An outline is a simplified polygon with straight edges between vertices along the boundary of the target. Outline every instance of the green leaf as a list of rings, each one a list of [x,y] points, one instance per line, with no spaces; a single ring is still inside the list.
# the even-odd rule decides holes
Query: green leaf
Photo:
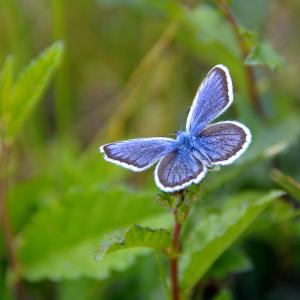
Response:
[[[225,55],[220,51],[227,52],[228,50],[228,54],[237,57],[239,56],[239,51],[237,47],[236,40],[232,31],[228,24],[220,14],[217,10],[210,6],[201,4],[197,6],[192,9],[186,11],[185,23],[187,26],[188,32],[184,32],[180,38],[182,42],[186,43],[190,46],[197,47],[195,48],[206,46],[210,47],[211,51]]]
[[[62,59],[63,49],[63,42],[57,42],[43,52],[34,60],[28,66],[20,75],[15,84],[12,91],[10,104],[8,108],[9,117],[6,132],[6,137],[9,139],[13,139],[21,128],[24,122],[31,112],[41,97],[49,82],[54,72],[59,65]]]
[[[251,226],[249,231],[254,232],[262,231],[263,230],[267,228],[276,224],[290,220],[300,215],[300,211],[299,209],[295,209],[291,203],[283,200],[285,199],[280,199],[280,201],[276,201],[270,206],[268,210],[266,210],[261,214],[259,216],[256,220]]]
[[[117,232],[113,235],[111,235],[109,239],[102,242],[98,252],[97,257],[101,259],[107,254],[115,251],[128,248],[139,247],[145,247],[154,249],[159,250],[166,250],[171,247],[171,235],[169,231],[164,229],[152,229],[148,227],[143,227],[139,225],[132,225],[128,230]]]
[[[245,63],[249,65],[262,65],[266,66],[272,70],[276,69],[280,67],[284,64],[284,60],[274,49],[270,43],[266,41],[262,41],[254,48],[253,48],[246,59]]]
[[[207,275],[210,277],[224,278],[233,273],[237,273],[244,272],[248,271],[252,269],[252,263],[248,256],[241,250],[239,249],[229,249],[223,253],[221,257],[217,259],[217,260],[209,271]]]
[[[8,56],[5,61],[3,67],[1,71],[0,82],[0,115],[5,127],[7,115],[7,108],[11,100],[11,95],[13,83],[14,75],[14,66],[15,60],[13,56]]]
[[[144,225],[148,225],[146,221],[150,219],[157,226],[165,226],[169,219],[162,208],[155,203],[156,192],[141,192],[133,191],[127,188],[117,187],[110,188],[98,186],[79,188],[73,188],[68,191],[59,199],[51,201],[45,205],[32,217],[32,221],[23,229],[18,238],[18,255],[23,267],[23,276],[30,280],[40,280],[45,278],[56,279],[72,279],[82,276],[97,278],[104,278],[109,275],[112,270],[122,270],[134,262],[136,255],[147,253],[146,249],[124,250],[109,254],[99,263],[94,258],[98,243],[108,234],[134,223],[140,223]]]
[[[97,241],[100,239],[95,239],[84,243],[79,242],[77,248],[75,246],[64,252],[55,251],[52,256],[47,256],[45,261],[31,266],[26,264],[23,275],[27,280],[36,281],[47,279],[58,281],[65,280],[72,280],[84,277],[90,278],[94,278],[99,280],[103,280],[110,276],[114,272],[121,272],[133,265],[138,257],[149,253],[149,249],[127,249],[108,254],[104,259],[99,262],[95,261],[95,250],[97,246]]]
[[[250,49],[256,46],[257,46],[257,34],[254,32],[242,26],[239,26],[238,31],[239,29],[239,32],[242,36],[246,44],[248,49]]]
[[[271,174],[272,179],[282,188],[285,190],[298,201],[300,202],[300,184],[292,178],[290,176],[286,175],[279,170],[275,169],[274,169]]]
[[[229,200],[224,202],[224,206],[217,211],[203,210],[199,218],[200,222],[194,226],[197,227],[184,242],[184,252],[182,257],[181,272],[182,291],[185,296],[188,295],[192,288],[197,282],[208,270],[216,260],[249,226],[254,220],[267,206],[271,204],[272,200],[280,196],[284,193],[280,191],[273,191],[268,193],[258,193],[254,192],[241,194],[234,197]]]

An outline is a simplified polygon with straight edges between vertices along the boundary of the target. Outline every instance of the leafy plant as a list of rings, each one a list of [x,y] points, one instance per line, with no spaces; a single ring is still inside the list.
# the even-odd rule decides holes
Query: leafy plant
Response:
[[[275,51],[272,47],[269,42],[263,41],[253,48],[246,59],[245,63],[251,65],[264,65],[268,67],[272,70],[273,70],[282,66],[284,62],[281,56],[277,53]]]
[[[117,253],[101,263],[97,263],[95,259],[97,245],[101,239],[110,232],[129,225],[133,221],[140,222],[163,214],[163,210],[152,201],[155,194],[151,192],[145,192],[137,193],[126,188],[118,188],[111,191],[108,187],[94,186],[71,189],[65,193],[61,199],[51,202],[33,216],[32,223],[25,227],[20,234],[18,253],[23,266],[24,277],[33,280],[49,278],[54,279],[70,279],[85,276],[97,278],[105,278],[110,274],[111,270],[122,269],[133,262],[133,257],[128,259],[130,252],[125,255]],[[111,203],[115,204],[120,209],[111,210]],[[150,238],[155,238],[156,234],[150,234]],[[144,230],[141,234],[148,234]],[[102,195],[99,200],[98,194]],[[94,209],[91,215],[91,208]]]
[[[0,300],[50,299],[61,300],[171,299],[175,274],[179,283],[176,295],[180,300],[211,299],[217,300],[300,299],[299,283],[300,252],[299,199],[299,136],[299,64],[297,57],[300,44],[297,36],[299,5],[296,1],[269,4],[265,1],[216,1],[127,0],[75,1],[71,11],[63,1],[42,1],[34,5],[29,1],[5,0],[0,5],[0,225]],[[253,139],[250,148],[236,164],[222,168],[222,172],[211,172],[202,183],[179,194],[158,193],[153,187],[152,172],[132,174],[105,162],[99,157],[98,148],[100,143],[139,136],[154,136],[169,133],[186,119],[186,110],[201,79],[210,67],[221,63],[227,65],[233,78],[235,99],[233,107],[223,119],[238,119],[252,129]],[[37,55],[53,38],[64,40],[56,42]]]
[[[269,192],[271,193],[261,195],[254,193],[238,195],[226,202],[225,207],[219,213],[203,211],[202,215],[199,216],[201,220],[189,237],[186,238],[184,242],[185,251],[183,254],[182,277],[182,286],[184,295],[188,294],[197,281],[202,277],[212,264],[224,251],[227,248],[248,228],[255,219],[267,206],[271,204],[271,201],[282,195],[282,192]]]
[[[11,271],[15,273],[15,293],[17,297],[22,297],[19,295],[20,291],[18,287],[20,280],[20,265],[19,267],[15,246],[13,243],[14,238],[12,233],[10,216],[7,207],[7,199],[6,194],[8,169],[7,165],[12,147],[17,134],[22,128],[26,120],[42,95],[50,80],[52,75],[59,65],[62,59],[63,47],[62,42],[57,42],[47,49],[37,58],[30,63],[28,67],[23,70],[15,82],[14,77],[14,59],[10,55],[6,60],[1,73],[0,88],[0,131],[1,135],[0,146],[0,152],[1,156],[0,163],[1,170],[0,179],[0,217],[2,226],[4,243],[6,247],[6,251],[9,261],[8,261]]]
[[[10,140],[14,138],[37,103],[48,84],[54,71],[56,70],[60,63],[62,58],[63,48],[62,42],[57,42],[43,52],[39,57],[32,61],[28,67],[24,69],[15,82],[13,84],[13,58],[8,57],[2,72],[2,85],[1,89],[2,99],[2,119],[5,135],[5,139]]]

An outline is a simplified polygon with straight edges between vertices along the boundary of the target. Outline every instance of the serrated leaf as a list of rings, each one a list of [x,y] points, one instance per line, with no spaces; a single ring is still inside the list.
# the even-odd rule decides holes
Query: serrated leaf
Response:
[[[171,245],[171,234],[168,230],[164,229],[152,229],[148,227],[143,227],[139,225],[132,225],[129,229],[124,231],[118,232],[110,236],[109,239],[102,242],[99,249],[97,253],[97,258],[99,259],[103,258],[107,254],[119,250],[129,248],[140,247],[144,247],[159,250],[167,250]]]
[[[51,78],[53,73],[59,65],[62,59],[63,51],[63,42],[57,42],[48,48],[29,64],[29,66],[21,73],[14,86],[12,91],[10,104],[8,110],[9,117],[6,132],[6,138],[13,139],[21,128],[24,122],[31,112],[41,97]]]
[[[161,217],[159,226],[164,226],[166,212],[155,203],[156,192],[141,192],[133,191],[127,188],[117,187],[110,188],[97,186],[73,189],[65,193],[61,199],[52,201],[37,212],[30,222],[19,235],[18,252],[23,268],[23,276],[31,280],[38,280],[46,278],[55,279],[69,279],[84,276],[103,278],[105,274],[109,274],[114,268],[119,269],[119,265],[125,266],[125,262],[117,261],[114,267],[114,262],[109,253],[98,266],[94,258],[98,243],[106,235],[113,231],[126,227],[133,223],[140,223],[145,224],[147,219]],[[136,253],[145,253],[144,249],[138,249]],[[116,253],[116,258],[124,255]],[[130,261],[134,261],[134,254]]]
[[[98,238],[87,242],[79,244],[68,251],[64,252],[54,252],[53,255],[47,257],[45,263],[35,264],[32,269],[27,264],[24,275],[27,280],[34,281],[38,281],[44,279],[48,279],[57,281],[66,280],[72,280],[84,277],[92,278],[100,280],[106,279],[108,277],[114,272],[121,272],[132,266],[137,258],[138,257],[149,253],[149,249],[127,249],[109,254],[102,260],[100,262],[95,260],[95,247],[97,246]]]
[[[286,175],[279,170],[274,169],[271,174],[272,179],[282,188],[285,190],[292,196],[300,203],[300,184],[292,178],[290,176]]]
[[[258,193],[254,192],[241,194],[232,198],[228,201],[225,201],[225,205],[218,211],[207,211],[198,218],[201,220],[196,226],[196,228],[189,237],[184,241],[184,253],[182,257],[181,272],[182,291],[184,295],[189,294],[190,290],[207,271],[216,260],[249,226],[260,213],[270,204],[272,200],[282,195],[282,191],[274,191],[267,193]]]
[[[266,41],[261,41],[263,42],[258,43],[256,47],[253,48],[246,59],[245,63],[249,65],[263,65],[268,67],[272,70],[276,69],[280,67],[284,64],[284,60],[274,49],[270,43]]]

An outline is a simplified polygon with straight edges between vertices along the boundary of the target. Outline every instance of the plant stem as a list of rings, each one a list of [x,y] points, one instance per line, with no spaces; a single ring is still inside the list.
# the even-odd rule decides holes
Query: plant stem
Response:
[[[5,198],[5,193],[6,187],[4,169],[5,171],[5,163],[8,157],[8,147],[3,143],[1,151],[1,162],[0,169],[1,167],[0,188],[0,220],[4,235],[5,245],[7,252],[9,260],[11,266],[14,267],[16,262],[13,253],[13,243],[12,232],[7,212],[7,210]]]
[[[65,44],[65,52],[64,59],[56,75],[55,86],[55,108],[57,129],[59,134],[64,133],[67,129],[69,134],[73,133],[70,127],[72,117],[72,111],[73,103],[70,86],[69,61],[68,57],[69,57],[68,41],[66,21],[67,1],[65,0],[52,0],[53,34],[54,40],[63,40]]]
[[[225,0],[216,0],[217,4],[223,13],[232,29],[235,35],[239,45],[242,54],[243,64],[245,71],[249,96],[253,106],[255,110],[260,117],[265,118],[265,114],[261,105],[259,94],[256,87],[255,76],[254,69],[250,66],[244,63],[249,54],[250,50],[247,45],[240,31],[240,27],[238,22],[233,12]]]
[[[9,268],[15,272],[15,281],[14,292],[17,299],[25,299],[23,287],[19,279],[19,271],[20,269],[14,245],[12,229],[9,217],[6,200],[6,184],[5,175],[6,163],[8,159],[9,151],[9,147],[4,141],[1,145],[0,173],[0,224],[2,228],[5,246],[6,251],[8,258]]]
[[[189,212],[189,207],[184,202],[184,191],[181,191],[174,193],[174,196],[177,200],[173,209],[174,226],[173,228],[172,243],[171,256],[169,257],[170,275],[171,286],[172,300],[180,300],[180,288],[178,274],[179,273],[178,266],[179,255],[181,250],[180,236],[182,225],[186,218]]]
[[[178,271],[178,254],[180,250],[180,237],[181,225],[178,221],[177,214],[178,209],[176,207],[173,211],[174,221],[174,225],[172,241],[172,252],[175,253],[174,257],[170,257],[170,270],[171,282],[172,296],[173,300],[179,300],[179,292]]]

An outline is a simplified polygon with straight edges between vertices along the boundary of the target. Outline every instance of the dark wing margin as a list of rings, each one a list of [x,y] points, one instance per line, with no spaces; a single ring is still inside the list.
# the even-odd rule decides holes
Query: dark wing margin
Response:
[[[201,84],[196,94],[187,119],[186,126],[186,131],[192,134],[196,134],[206,127],[207,123],[208,124],[220,115],[232,104],[233,100],[233,87],[231,77],[227,68],[223,65],[217,65],[212,69],[211,69]]]
[[[207,172],[205,166],[190,153],[186,151],[174,150],[163,158],[158,164],[156,168],[154,173],[155,181],[157,185],[162,191],[169,192],[174,192],[185,188],[193,183],[197,184],[203,179]]]
[[[238,122],[234,121],[224,121],[226,122],[221,122],[210,125],[201,132],[199,136],[199,143],[201,148],[203,148],[213,164],[220,165],[226,165],[230,164],[239,157],[243,154],[248,147],[251,142],[251,133],[249,129],[244,125]]]
[[[175,140],[167,138],[143,138],[139,139],[134,139],[116,142],[104,145],[99,148],[100,152],[104,154],[104,159],[115,164],[119,165],[123,167],[137,172],[142,171],[150,167],[158,161],[165,155],[171,152],[174,148]]]

